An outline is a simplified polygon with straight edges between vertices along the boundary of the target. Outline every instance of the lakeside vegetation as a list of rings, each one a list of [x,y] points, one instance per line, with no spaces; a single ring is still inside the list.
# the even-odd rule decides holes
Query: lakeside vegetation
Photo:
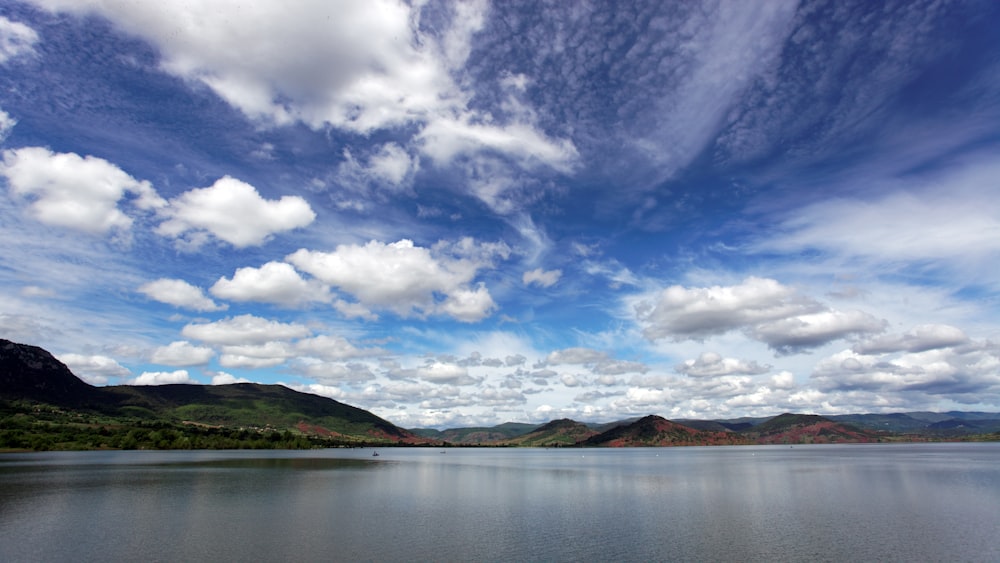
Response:
[[[219,426],[191,423],[177,423],[165,420],[123,416],[114,416],[68,411],[48,405],[16,401],[0,401],[0,451],[54,451],[58,450],[229,449],[305,449],[339,447],[388,446],[385,440],[365,440],[309,434],[289,429],[252,426]]]

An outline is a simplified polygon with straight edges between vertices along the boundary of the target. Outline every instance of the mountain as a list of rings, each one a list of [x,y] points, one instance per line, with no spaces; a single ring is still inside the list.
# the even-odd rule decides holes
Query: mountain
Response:
[[[676,423],[655,415],[649,415],[629,424],[615,427],[605,432],[592,436],[580,443],[583,446],[624,447],[643,446],[660,446],[703,445],[707,433],[703,433],[693,428]]]
[[[950,438],[978,434],[1000,432],[1000,413],[948,411],[944,413],[922,412],[913,412],[882,414],[856,414],[827,416],[831,420],[850,424],[857,427],[883,433],[914,435],[939,438]]]
[[[95,387],[84,382],[44,349],[0,339],[0,448],[23,449],[114,448],[182,448],[305,447],[372,444],[389,445],[418,444],[496,445],[534,447],[565,446],[648,446],[778,444],[934,440],[1000,440],[1000,414],[977,412],[862,414],[827,416],[787,413],[770,418],[748,417],[735,419],[670,421],[655,415],[603,424],[587,424],[567,419],[555,420],[541,426],[511,422],[492,427],[439,430],[426,429],[404,430],[367,411],[324,397],[295,391],[283,386],[246,383],[216,386],[184,385]]]
[[[457,428],[445,430],[427,429],[414,429],[410,431],[419,436],[452,444],[465,445],[490,444],[518,437],[537,429],[538,425],[532,424],[508,422],[490,427],[475,427]]]
[[[95,402],[100,402],[100,394],[95,388],[76,377],[65,364],[59,361],[44,349],[0,339],[0,399],[15,400],[29,400],[72,408],[83,407]]]
[[[818,415],[784,413],[741,432],[757,444],[792,444],[846,442],[874,442],[879,440],[880,436],[873,432],[837,422]]]
[[[558,419],[545,424],[526,434],[502,442],[503,445],[530,447],[572,446],[598,433],[586,425],[569,419]]]
[[[359,442],[413,444],[428,441],[369,412],[325,397],[298,392],[283,386],[246,383],[214,386],[182,384],[155,386],[122,386],[94,387],[80,380],[64,365],[43,349],[0,339],[0,400],[12,403],[25,401],[107,417],[213,427],[233,427],[292,432],[353,443]]]

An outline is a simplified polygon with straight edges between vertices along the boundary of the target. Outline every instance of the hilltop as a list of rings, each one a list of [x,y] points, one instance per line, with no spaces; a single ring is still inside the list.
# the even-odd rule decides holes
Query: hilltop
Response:
[[[575,445],[597,434],[597,432],[586,425],[569,419],[559,419],[547,423],[521,436],[503,441],[503,445],[530,447],[537,447],[570,446]]]

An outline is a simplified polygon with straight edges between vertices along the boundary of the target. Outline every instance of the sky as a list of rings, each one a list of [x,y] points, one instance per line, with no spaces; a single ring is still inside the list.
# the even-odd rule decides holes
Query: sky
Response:
[[[1000,3],[989,1],[846,1],[456,2],[452,1],[134,2],[122,0],[6,0],[0,11],[0,338],[45,347],[91,385],[278,383],[372,411],[399,426],[440,428],[568,419],[601,423],[654,413],[670,419],[911,411],[1000,411],[1000,48]]]

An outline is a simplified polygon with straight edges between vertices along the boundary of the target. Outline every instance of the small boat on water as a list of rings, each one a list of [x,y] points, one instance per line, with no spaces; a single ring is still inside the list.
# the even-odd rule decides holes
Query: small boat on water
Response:
[[[380,454],[376,451],[373,451],[373,452],[372,456],[374,457],[378,457],[379,455]]]

